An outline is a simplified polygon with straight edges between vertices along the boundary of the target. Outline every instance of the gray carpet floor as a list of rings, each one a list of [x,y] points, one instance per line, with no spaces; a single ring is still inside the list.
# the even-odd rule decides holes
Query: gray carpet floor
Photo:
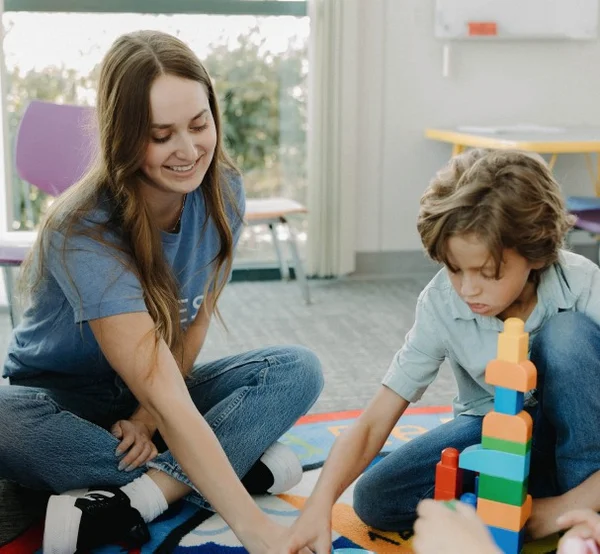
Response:
[[[272,344],[300,344],[311,348],[321,360],[326,382],[323,393],[312,409],[313,413],[363,408],[377,388],[394,354],[400,346],[412,323],[417,296],[431,275],[402,279],[351,279],[312,281],[310,285],[313,304],[305,306],[296,282],[253,282],[231,283],[224,292],[220,305],[227,331],[217,322],[213,323],[200,359],[205,361]],[[0,545],[13,538],[44,510],[44,496],[28,494],[8,482],[0,480]],[[448,367],[443,366],[438,377],[417,405],[434,405],[449,404],[455,393],[455,385]],[[3,360],[10,335],[8,316],[0,313],[0,355]]]
[[[325,377],[325,389],[311,411],[320,412],[363,408],[380,385],[380,381],[413,322],[416,299],[429,277],[424,275],[412,278],[398,279],[363,280],[353,279],[314,281],[310,283],[313,303],[307,306],[301,299],[299,288],[295,282],[273,282],[233,283],[228,286],[220,304],[227,331],[216,322],[212,325],[200,360],[207,360],[271,344],[300,344],[311,348],[321,360]],[[449,404],[455,393],[454,380],[448,367],[443,366],[438,377],[418,405]]]

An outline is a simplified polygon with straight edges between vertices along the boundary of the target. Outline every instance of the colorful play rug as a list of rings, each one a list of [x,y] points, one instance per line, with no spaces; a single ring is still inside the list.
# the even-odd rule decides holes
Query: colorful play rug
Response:
[[[152,540],[139,551],[128,551],[117,545],[96,549],[93,554],[241,554],[245,551],[222,518],[210,512],[198,509],[188,502],[182,501],[173,506],[151,525]],[[257,498],[258,505],[273,519],[284,525],[291,525],[316,483],[322,465],[336,437],[359,415],[359,411],[351,411],[305,416],[282,440],[296,451],[302,461],[305,472],[302,482],[288,493],[277,497],[263,496]],[[333,517],[333,545],[335,549],[350,548],[361,548],[381,554],[403,554],[412,552],[410,534],[402,535],[397,533],[383,532],[367,527],[358,520],[352,508],[352,487],[340,499],[334,508]],[[394,429],[382,452],[382,456],[413,438],[449,420],[452,416],[450,408],[446,407],[410,408]],[[42,528],[39,524],[11,543],[0,548],[0,554],[41,554]],[[549,554],[555,551],[556,539],[525,545],[524,554]]]

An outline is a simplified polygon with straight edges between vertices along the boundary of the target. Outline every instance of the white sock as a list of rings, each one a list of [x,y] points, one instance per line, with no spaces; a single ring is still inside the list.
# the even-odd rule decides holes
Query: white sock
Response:
[[[130,483],[120,488],[130,499],[131,506],[139,511],[145,522],[151,522],[169,508],[167,502],[161,490],[151,478],[145,474]]]

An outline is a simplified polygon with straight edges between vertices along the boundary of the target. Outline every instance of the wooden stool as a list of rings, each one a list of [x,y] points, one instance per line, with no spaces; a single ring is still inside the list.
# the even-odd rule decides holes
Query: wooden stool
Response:
[[[295,201],[284,198],[267,198],[263,199],[246,199],[246,218],[247,225],[256,225],[263,224],[268,225],[273,241],[281,273],[283,279],[289,279],[289,269],[281,250],[280,242],[277,236],[276,225],[283,225],[287,227],[289,237],[288,241],[294,265],[295,276],[301,288],[302,294],[306,303],[310,305],[310,296],[307,278],[299,256],[295,231],[288,221],[288,216],[295,214],[303,214],[307,213],[306,207]]]

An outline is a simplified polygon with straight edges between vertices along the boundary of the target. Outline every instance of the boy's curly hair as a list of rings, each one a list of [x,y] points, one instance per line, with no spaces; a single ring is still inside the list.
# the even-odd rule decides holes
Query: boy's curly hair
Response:
[[[481,149],[474,149],[454,157],[435,176],[421,199],[417,225],[424,247],[431,258],[453,269],[448,260],[447,241],[452,236],[473,234],[486,245],[496,264],[496,275],[498,279],[503,249],[512,249],[532,263],[542,263],[542,267],[536,272],[531,272],[534,276],[555,262],[567,232],[573,225],[575,218],[567,213],[560,188],[543,159],[538,155],[516,151],[492,151]]]

